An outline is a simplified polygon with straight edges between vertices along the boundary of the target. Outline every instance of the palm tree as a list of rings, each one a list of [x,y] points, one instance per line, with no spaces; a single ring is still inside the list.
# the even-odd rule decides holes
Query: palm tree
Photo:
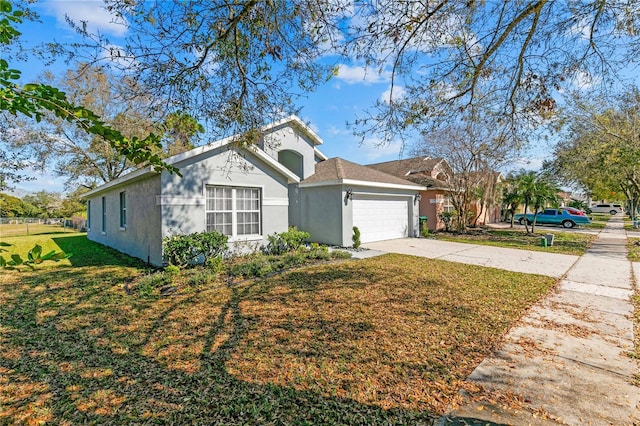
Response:
[[[513,228],[514,226],[514,218],[517,207],[522,203],[522,199],[517,183],[516,177],[512,175],[508,176],[503,185],[502,192],[502,205],[504,209],[510,214],[510,227]]]
[[[524,213],[526,214],[535,197],[536,191],[536,187],[538,182],[536,173],[532,171],[523,171],[516,177],[516,182],[517,190],[520,194],[521,200],[524,204]],[[528,221],[525,216],[524,224],[527,234],[529,234]]]
[[[533,200],[534,212],[534,220],[533,220],[531,232],[534,233],[537,215],[539,211],[549,204],[558,205],[558,196],[559,188],[547,178],[539,175],[536,187],[536,192]]]
[[[521,171],[516,178],[516,187],[525,206],[525,215],[531,205],[534,211],[531,232],[528,227],[529,221],[527,220],[524,221],[525,227],[527,233],[533,233],[535,229],[536,218],[539,210],[549,203],[557,203],[557,197],[558,187],[545,175],[539,174],[533,171]]]

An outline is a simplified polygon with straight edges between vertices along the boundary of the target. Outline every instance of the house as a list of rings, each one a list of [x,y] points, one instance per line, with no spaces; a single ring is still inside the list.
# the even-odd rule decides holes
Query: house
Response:
[[[444,224],[440,217],[441,212],[454,212],[451,194],[454,189],[450,186],[453,177],[453,170],[444,158],[415,157],[407,159],[386,162],[367,165],[367,167],[409,180],[426,188],[421,194],[419,207],[420,215],[426,217],[428,228],[433,231],[445,228]],[[471,202],[470,207],[474,225],[483,225],[487,223],[500,222],[500,206],[495,200],[497,192],[497,186],[503,177],[500,172],[490,172],[485,174],[473,173],[471,182],[482,183],[485,190],[482,198]]]
[[[449,212],[454,210],[451,200],[449,187],[446,182],[447,177],[452,173],[447,161],[441,158],[415,157],[407,159],[370,164],[367,167],[401,178],[405,179],[425,187],[420,193],[419,202],[419,212],[420,216],[426,217],[429,230],[434,231],[445,227],[440,217],[441,212]]]
[[[266,244],[268,235],[286,231],[290,225],[310,233],[312,241],[346,247],[351,245],[354,225],[360,229],[362,242],[416,236],[418,232],[418,211],[416,195],[425,189],[422,185],[361,166],[339,158],[328,159],[317,149],[323,140],[295,115],[264,127],[259,138],[249,143],[239,134],[165,159],[167,163],[179,168],[182,177],[167,172],[157,173],[149,167],[137,170],[92,190],[84,195],[88,202],[87,236],[91,240],[109,246],[158,266],[163,265],[162,240],[171,235],[215,230],[228,236],[231,248],[235,250]]]

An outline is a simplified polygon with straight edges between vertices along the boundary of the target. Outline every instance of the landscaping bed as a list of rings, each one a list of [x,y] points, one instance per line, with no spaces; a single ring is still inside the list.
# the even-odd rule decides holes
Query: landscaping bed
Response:
[[[457,401],[465,378],[492,349],[527,308],[545,295],[555,282],[550,278],[408,256],[389,255],[363,260],[319,260],[319,264],[273,271],[258,278],[232,278],[222,270],[201,279],[205,266],[175,271],[176,292],[136,291],[153,272],[135,260],[78,236],[52,238],[55,247],[75,254],[71,258],[38,266],[36,271],[2,271],[0,281],[0,357],[0,398],[3,402],[0,424],[70,423],[119,424],[142,423],[287,424],[427,424]]]

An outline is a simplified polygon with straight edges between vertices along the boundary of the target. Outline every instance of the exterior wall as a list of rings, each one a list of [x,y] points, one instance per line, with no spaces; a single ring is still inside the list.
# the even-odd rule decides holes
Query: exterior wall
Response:
[[[403,199],[408,203],[408,223],[409,227],[408,236],[413,237],[419,234],[419,224],[418,220],[419,212],[418,205],[414,203],[415,191],[406,191],[396,190],[392,192],[384,189],[340,185],[305,187],[299,189],[299,193],[301,208],[300,222],[292,224],[300,229],[310,233],[310,240],[315,242],[344,247],[352,246],[353,210],[353,202],[346,197],[347,189],[352,189],[353,197],[368,198],[373,197]]]
[[[300,229],[310,233],[310,240],[318,243],[341,246],[344,246],[344,240],[342,227],[343,223],[347,223],[343,217],[344,213],[344,194],[340,185],[328,186],[304,188],[299,188],[299,194],[301,213],[299,217],[299,222],[292,222],[292,225],[296,226]]]
[[[261,245],[267,242],[267,235],[286,231],[289,225],[288,206],[288,186],[286,177],[282,176],[253,154],[243,150],[241,154],[234,150],[223,147],[177,164],[183,177],[166,173],[162,173],[162,196],[160,200],[162,216],[162,237],[178,234],[186,234],[206,231],[205,197],[207,185],[260,188],[262,200],[261,223],[262,233],[257,237],[239,237],[229,240],[230,248],[242,249],[242,245],[247,243]]]
[[[429,190],[425,191],[421,191],[421,198],[419,206],[420,216],[426,216],[428,228],[431,231],[435,231],[440,229],[444,229],[444,223],[439,219],[439,215],[444,209],[444,204],[446,196],[443,190]]]
[[[91,202],[91,226],[87,231],[88,239],[108,246],[149,263],[157,266],[162,264],[162,244],[160,207],[156,205],[156,198],[160,191],[160,176],[155,175],[123,186],[113,188],[89,198]],[[124,190],[126,194],[126,228],[120,228],[120,194]],[[102,232],[102,197],[105,197],[106,205],[106,214],[105,233]]]
[[[266,153],[277,161],[278,159],[278,152],[284,150],[289,150],[299,153],[302,157],[303,161],[302,168],[302,179],[306,178],[315,173],[315,168],[316,160],[314,150],[314,142],[306,136],[295,130],[289,123],[279,128],[274,129],[272,132],[266,135],[261,147]]]

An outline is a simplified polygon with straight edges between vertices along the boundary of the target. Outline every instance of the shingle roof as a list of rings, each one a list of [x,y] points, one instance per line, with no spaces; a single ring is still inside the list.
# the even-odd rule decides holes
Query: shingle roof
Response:
[[[366,165],[368,167],[399,177],[404,177],[414,173],[418,173],[431,172],[437,165],[443,161],[442,157],[434,159],[427,157],[416,157],[412,158],[385,162]]]
[[[445,182],[432,177],[430,174],[436,166],[444,161],[443,158],[415,157],[407,159],[391,161],[380,163],[371,164],[366,166],[367,167],[405,179],[432,189],[442,189],[447,190],[449,187]]]
[[[405,185],[416,186],[416,183],[364,166],[336,157],[320,162],[315,165],[315,173],[304,180],[302,183],[313,183],[339,181],[348,180],[400,185]]]

